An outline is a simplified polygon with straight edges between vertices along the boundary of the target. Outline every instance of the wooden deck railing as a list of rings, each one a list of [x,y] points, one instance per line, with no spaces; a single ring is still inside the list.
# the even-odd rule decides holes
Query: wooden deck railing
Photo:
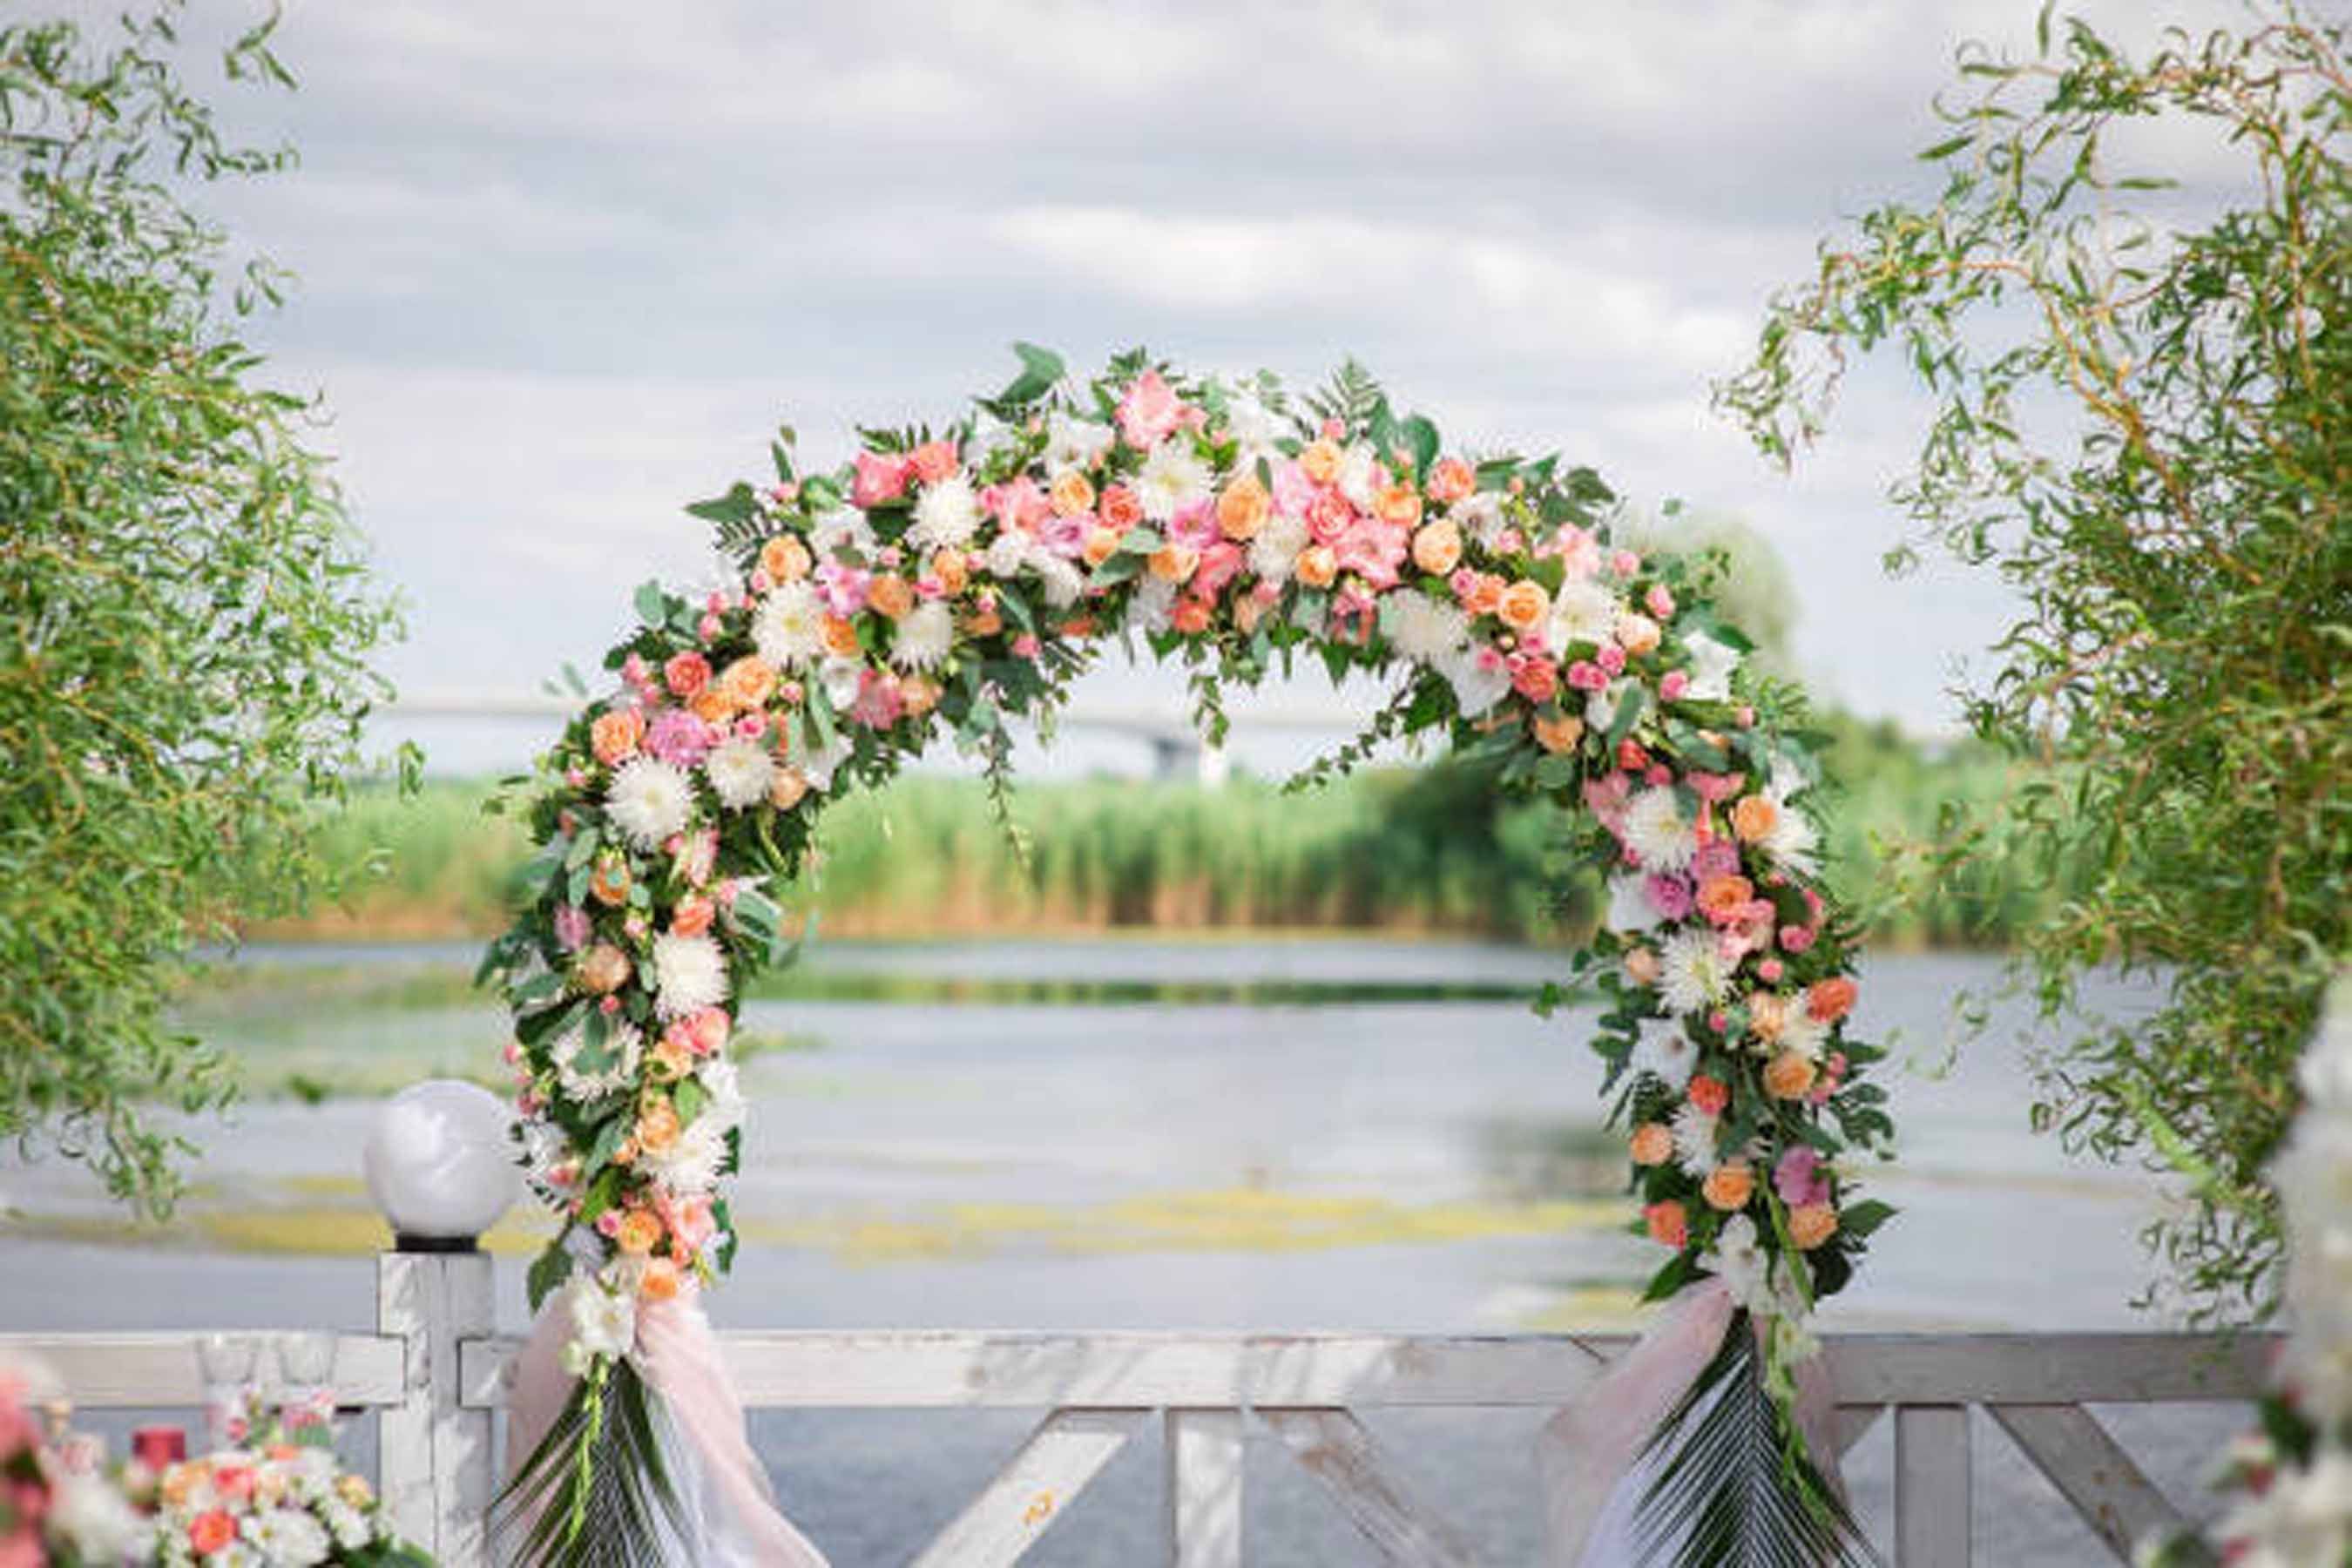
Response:
[[[990,1568],[1015,1562],[1129,1439],[1157,1420],[1165,1430],[1167,1561],[1180,1568],[1241,1568],[1244,1434],[1258,1422],[1287,1447],[1389,1563],[1454,1566],[1474,1562],[1456,1531],[1403,1485],[1356,1411],[1403,1406],[1552,1408],[1573,1402],[1629,1340],[1611,1335],[1444,1336],[889,1332],[731,1332],[721,1339],[743,1401],[752,1408],[1036,1408],[1041,1422],[991,1482],[915,1560],[919,1568]],[[1955,1568],[1970,1562],[1970,1405],[1982,1405],[2117,1555],[2180,1517],[2084,1405],[2249,1399],[2259,1390],[2272,1337],[2105,1333],[2040,1335],[1832,1335],[1825,1346],[1845,1447],[1892,1409],[1895,1423],[1894,1562],[1901,1568]],[[341,1336],[334,1372],[341,1404],[380,1414],[380,1485],[403,1530],[456,1568],[484,1563],[480,1518],[494,1489],[493,1426],[516,1342],[493,1333],[488,1261],[479,1256],[390,1256],[379,1260],[379,1333]],[[0,1352],[28,1350],[57,1369],[82,1407],[170,1407],[201,1399],[195,1333],[0,1336]]]

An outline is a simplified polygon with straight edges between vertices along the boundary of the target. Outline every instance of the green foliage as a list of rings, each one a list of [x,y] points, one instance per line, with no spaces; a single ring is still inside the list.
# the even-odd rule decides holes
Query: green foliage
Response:
[[[13,979],[0,1007],[0,1135],[86,1158],[118,1196],[160,1209],[175,1192],[174,1142],[148,1127],[131,1100],[164,1095],[191,1111],[223,1102],[231,1089],[223,1060],[160,1021],[164,991],[194,941],[224,933],[235,917],[283,910],[331,879],[310,832],[357,758],[361,721],[383,688],[362,662],[394,621],[364,582],[362,553],[319,458],[304,447],[308,405],[256,379],[257,358],[235,334],[236,318],[275,300],[273,274],[259,262],[226,275],[226,238],[184,203],[205,182],[281,169],[290,153],[234,146],[177,79],[169,6],[100,45],[67,21],[0,26],[0,955]],[[263,25],[226,51],[229,78],[287,84]]]
[[[493,1508],[491,1532],[527,1568],[651,1568],[665,1562],[661,1543],[666,1528],[674,1536],[682,1508],[665,1464],[655,1427],[654,1394],[629,1361],[599,1363],[577,1382],[552,1425],[518,1470]]]
[[[2345,159],[2352,107],[2346,28],[2271,3],[2244,33],[2179,34],[2136,59],[2078,21],[2043,25],[2038,58],[1963,52],[1970,98],[1943,110],[1955,133],[1926,153],[1948,174],[1939,201],[1869,212],[1852,242],[1824,246],[1815,279],[1774,303],[1751,366],[1717,391],[1767,452],[1783,458],[1817,435],[1850,351],[1893,346],[1937,403],[1916,468],[1895,494],[1924,535],[2002,575],[2022,605],[1969,713],[1979,735],[2061,767],[2021,791],[2003,817],[1955,818],[1927,860],[1947,879],[1982,876],[1989,865],[2063,887],[2066,897],[2028,931],[2025,968],[2046,1013],[2074,1036],[2045,1062],[2039,1121],[2107,1159],[2139,1158],[2188,1175],[2194,1203],[2150,1229],[2175,1287],[2198,1315],[2266,1315],[2273,1302],[2281,1238],[2263,1169],[2295,1105],[2292,1071],[2334,956],[2347,949],[2347,873],[2352,871],[2352,717],[2341,675],[2352,633],[2352,178]],[[2160,1012],[2126,1025],[2073,1026],[2076,982],[2111,963],[2154,973],[2169,988]],[[2111,142],[2211,151],[2227,175],[2204,196],[2119,166]]]

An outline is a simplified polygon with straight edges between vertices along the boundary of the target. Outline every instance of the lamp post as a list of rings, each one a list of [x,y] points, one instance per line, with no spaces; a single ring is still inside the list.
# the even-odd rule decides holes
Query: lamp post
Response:
[[[397,1093],[380,1110],[362,1150],[362,1163],[370,1194],[394,1231],[394,1250],[379,1258],[378,1330],[405,1342],[405,1397],[381,1416],[379,1436],[383,1501],[399,1532],[430,1551],[446,1568],[477,1568],[488,1561],[483,1524],[493,1488],[491,1410],[464,1400],[463,1366],[467,1342],[489,1338],[495,1328],[492,1261],[478,1243],[520,1192],[509,1110],[496,1096],[474,1084],[430,1079]]]

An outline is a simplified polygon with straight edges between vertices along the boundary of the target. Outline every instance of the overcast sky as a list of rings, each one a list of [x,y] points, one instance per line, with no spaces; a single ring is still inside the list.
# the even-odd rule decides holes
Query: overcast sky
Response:
[[[1707,380],[1737,366],[1771,288],[1803,275],[1818,237],[1877,199],[1928,189],[1914,152],[1938,136],[1929,108],[1963,37],[2030,43],[2032,0],[1738,3],[1074,6],[972,0],[944,4],[606,5],[527,0],[293,0],[280,39],[302,92],[239,110],[300,144],[299,173],[225,198],[225,215],[302,279],[290,310],[265,329],[282,378],[324,391],[353,510],[413,607],[413,637],[389,668],[409,691],[528,691],[568,658],[588,667],[621,628],[634,583],[703,572],[703,529],[677,506],[762,470],[766,433],[789,420],[817,454],[837,456],[851,424],[940,416],[1008,379],[1014,337],[1056,345],[1079,367],[1137,342],[1193,367],[1270,368],[1309,382],[1350,353],[1465,443],[1560,448],[1645,503],[1671,495],[1753,521],[1787,557],[1802,596],[1796,645],[1806,673],[1831,697],[1924,731],[1949,727],[1951,678],[2003,624],[1996,585],[1948,565],[1890,583],[1876,563],[1900,529],[1882,493],[1916,442],[1919,405],[1890,372],[1862,382],[1821,452],[1783,477],[1707,409]],[[1103,698],[1177,708],[1176,678],[1108,677]],[[226,0],[194,0],[200,18],[247,15]]]

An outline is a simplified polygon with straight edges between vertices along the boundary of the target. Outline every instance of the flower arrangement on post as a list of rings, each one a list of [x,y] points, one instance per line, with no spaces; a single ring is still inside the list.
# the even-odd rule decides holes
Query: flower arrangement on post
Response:
[[[1753,1346],[1750,1323],[1770,1323],[1758,1393],[1782,1414],[1744,1460],[1784,1479],[1817,1548],[1848,1527],[1788,1415],[1805,1311],[1844,1284],[1885,1205],[1858,1199],[1850,1153],[1883,1150],[1893,1130],[1867,1069],[1881,1053],[1846,1033],[1856,997],[1852,931],[1818,880],[1820,763],[1800,692],[1745,668],[1746,640],[1709,606],[1710,563],[1637,554],[1611,542],[1612,493],[1592,470],[1557,458],[1454,452],[1351,364],[1315,395],[1293,395],[1273,378],[1187,378],[1137,351],[1081,383],[1047,352],[1022,344],[1022,376],[946,429],[866,430],[856,458],[831,473],[801,473],[788,429],[772,447],[776,475],[688,509],[717,525],[729,576],[700,596],[640,588],[638,629],[606,656],[613,687],[591,699],[540,766],[527,810],[536,842],[520,916],[483,961],[511,1005],[523,1163],[564,1229],[530,1273],[534,1304],[564,1287],[573,1399],[512,1494],[538,1519],[537,1560],[576,1561],[599,1465],[614,1461],[651,1480],[646,1509],[661,1506],[657,1425],[631,1358],[640,1313],[722,1273],[735,1244],[720,1182],[736,1168],[745,1107],[727,1053],[747,978],[791,954],[777,892],[803,868],[824,806],[849,788],[877,785],[941,736],[982,758],[1006,826],[1012,721],[1050,722],[1072,677],[1114,636],[1183,665],[1200,723],[1223,739],[1223,692],[1308,660],[1393,675],[1396,691],[1365,733],[1295,782],[1328,779],[1391,737],[1440,731],[1507,792],[1544,798],[1588,822],[1587,847],[1611,872],[1608,931],[1580,962],[1609,1002],[1599,1039],[1650,1235],[1670,1250],[1651,1295],[1720,1279],[1738,1307],[1727,1343]]]

